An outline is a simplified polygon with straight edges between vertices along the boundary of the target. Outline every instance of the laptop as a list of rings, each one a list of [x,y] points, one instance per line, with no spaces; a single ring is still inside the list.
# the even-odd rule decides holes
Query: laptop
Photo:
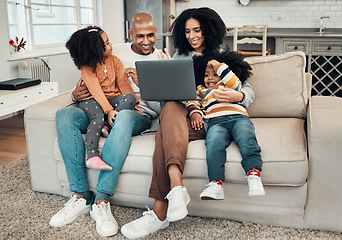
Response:
[[[5,81],[0,82],[0,90],[17,90],[28,87],[37,85],[41,83],[41,81],[40,79],[26,78],[15,78],[17,79],[13,79]]]
[[[183,60],[160,60],[140,61],[136,61],[135,64],[138,78],[141,97],[144,100],[160,101],[165,100],[178,100],[182,101],[187,100],[196,100],[196,87],[192,59]]]

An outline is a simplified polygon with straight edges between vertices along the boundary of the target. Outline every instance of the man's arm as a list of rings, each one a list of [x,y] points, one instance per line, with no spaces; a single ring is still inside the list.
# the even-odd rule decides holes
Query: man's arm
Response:
[[[82,79],[80,79],[77,83],[75,88],[72,92],[72,99],[75,101],[83,101],[91,98],[91,95],[87,88]]]

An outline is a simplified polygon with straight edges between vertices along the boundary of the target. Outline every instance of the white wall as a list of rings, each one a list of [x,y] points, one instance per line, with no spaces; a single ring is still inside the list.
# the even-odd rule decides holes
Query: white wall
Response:
[[[248,25],[266,25],[270,28],[319,28],[319,18],[322,16],[330,16],[330,18],[325,20],[327,28],[342,28],[342,0],[252,0],[248,6],[240,7],[237,0],[217,0],[213,1],[203,0],[191,0],[188,2],[176,2],[176,15],[178,15],[185,9],[193,7],[201,7],[206,6],[211,8],[218,12],[228,27]]]
[[[109,0],[102,0],[102,21],[100,21],[101,26],[108,34],[112,43],[119,43],[124,41],[124,28],[123,0],[117,0],[113,1]],[[68,53],[62,54],[52,56],[48,56],[49,65],[51,69],[51,81],[59,83],[59,92],[62,92],[73,89],[80,76],[79,72],[72,61]],[[9,42],[9,37],[7,24],[6,1],[4,0],[0,0],[0,28],[2,32],[0,35],[0,81],[8,80],[14,78],[19,77],[17,65],[17,61],[6,61],[10,56],[8,40]]]

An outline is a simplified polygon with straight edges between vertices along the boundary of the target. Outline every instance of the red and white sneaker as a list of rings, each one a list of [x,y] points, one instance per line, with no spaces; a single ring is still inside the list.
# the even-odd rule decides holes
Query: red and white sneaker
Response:
[[[111,171],[112,169],[112,167],[106,164],[100,157],[97,156],[89,158],[86,162],[86,166],[90,168],[99,169],[97,170]]]
[[[206,187],[202,192],[199,197],[203,200],[223,200],[224,198],[224,191],[222,185],[222,181],[220,180],[215,180],[217,181],[213,181],[206,185]]]
[[[261,196],[265,195],[265,191],[262,184],[260,176],[260,172],[258,169],[254,168],[247,173],[247,178],[249,189],[248,195],[251,196]]]

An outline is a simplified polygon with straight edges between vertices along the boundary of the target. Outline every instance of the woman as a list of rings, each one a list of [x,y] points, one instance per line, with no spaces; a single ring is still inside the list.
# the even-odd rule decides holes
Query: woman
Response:
[[[188,111],[183,103],[175,101],[169,101],[162,108],[159,119],[160,123],[156,135],[155,151],[153,157],[153,173],[149,196],[155,200],[152,210],[148,210],[142,217],[121,227],[121,231],[123,235],[129,238],[139,238],[165,228],[169,225],[169,222],[181,220],[188,214],[187,206],[190,201],[190,198],[182,182],[182,178],[189,141],[201,139],[205,139],[205,132],[203,128],[195,130],[191,127],[188,115]],[[219,52],[221,43],[226,32],[226,28],[224,23],[218,14],[213,10],[209,8],[196,8],[183,11],[175,21],[172,26],[172,37],[177,51],[173,57],[174,59],[187,58],[192,58],[193,55],[209,53],[215,51]],[[238,102],[246,108],[252,102],[254,95],[250,85],[246,82],[240,92],[230,89],[217,89],[213,95],[219,102]],[[161,53],[161,59],[172,59],[167,50],[165,50],[165,54]]]

